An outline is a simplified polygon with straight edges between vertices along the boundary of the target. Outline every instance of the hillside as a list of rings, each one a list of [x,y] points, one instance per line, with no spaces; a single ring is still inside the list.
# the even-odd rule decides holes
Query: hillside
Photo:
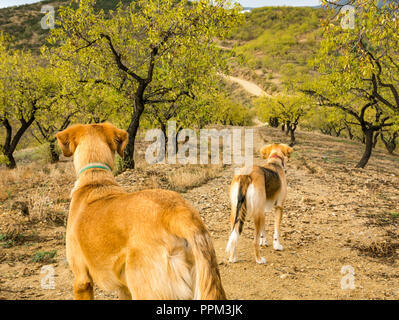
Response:
[[[234,47],[237,57],[234,69],[237,76],[242,76],[248,80],[253,80],[270,94],[280,88],[282,83],[289,77],[295,77],[309,71],[307,61],[317,50],[320,37],[319,23],[324,14],[324,10],[302,7],[265,7],[253,9],[245,14],[245,23],[232,33],[229,39],[221,43],[221,47],[229,50]],[[38,53],[40,47],[46,43],[46,37],[50,31],[41,29],[40,22],[43,16],[40,10],[43,5],[52,5],[57,9],[61,5],[67,5],[71,0],[52,0],[28,5],[0,9],[0,30],[11,35],[15,38],[14,47],[21,49],[30,49]],[[119,0],[97,0],[97,7],[106,11],[115,8]],[[127,4],[130,0],[123,0]]]
[[[237,63],[235,67],[235,75],[244,77],[248,80],[253,80],[270,94],[280,89],[287,79],[293,80],[311,72],[308,61],[318,50],[322,32],[319,29],[320,20],[326,15],[323,9],[286,7],[265,7],[253,9],[250,13],[245,13],[245,23],[225,41],[221,45],[226,48],[234,48],[237,58]]]
[[[44,14],[40,12],[43,5],[50,5],[54,7],[56,12],[61,5],[66,5],[70,3],[70,0],[46,0],[37,3],[0,9],[0,32],[2,31],[10,35],[14,38],[13,44],[16,49],[28,49],[38,53],[41,46],[45,44],[49,30],[42,29],[40,23]],[[120,0],[97,0],[97,9],[102,9],[106,11],[113,9],[115,9]],[[123,3],[132,2],[129,0],[122,0]]]

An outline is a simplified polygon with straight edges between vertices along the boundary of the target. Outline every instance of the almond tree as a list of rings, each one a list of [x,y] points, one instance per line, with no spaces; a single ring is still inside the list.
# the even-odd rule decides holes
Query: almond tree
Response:
[[[71,6],[61,8],[57,17],[58,25],[52,32],[50,44],[59,44],[50,49],[53,55],[53,62],[62,68],[71,68],[75,70],[78,81],[90,81],[109,85],[119,90],[130,103],[129,124],[127,130],[129,134],[129,142],[125,150],[125,168],[135,168],[133,159],[135,140],[140,124],[140,119],[148,104],[165,103],[182,94],[186,89],[181,86],[180,68],[176,68],[175,60],[191,62],[181,57],[200,56],[206,57],[201,61],[209,67],[219,69],[225,62],[221,59],[214,59],[216,48],[213,38],[226,36],[241,19],[238,5],[232,6],[229,0],[200,0],[193,2],[170,0],[137,0],[126,6],[121,5],[114,11],[108,14],[94,9],[95,0],[80,0],[76,9]],[[174,81],[164,81],[165,77]]]
[[[382,130],[381,133],[380,137],[386,148],[389,153],[389,154],[393,154],[397,146],[399,138],[399,132],[398,128],[394,128],[396,129],[386,130]]]
[[[287,135],[290,134],[290,145],[293,146],[296,142],[295,132],[301,120],[303,120],[310,109],[311,101],[302,94],[300,93],[291,96],[284,93],[278,96],[270,98],[271,97],[263,97],[256,100],[255,102],[258,116],[260,120],[265,122],[272,118],[278,119],[282,123],[285,125]]]
[[[3,36],[0,34],[0,128],[3,128],[4,136],[4,140],[0,142],[0,153],[6,157],[6,164],[8,168],[12,169],[16,167],[16,162],[14,158],[14,153],[21,139],[34,122],[39,112],[46,110],[59,99],[60,92],[48,67],[43,65],[43,61],[38,58],[33,57],[30,53],[17,50],[9,50]]]
[[[343,28],[341,24],[342,14],[337,14],[336,5],[323,0],[323,5],[333,9],[324,23],[324,36],[319,53],[313,63],[320,76],[303,91],[316,99],[319,104],[330,108],[334,113],[334,109],[344,112],[351,117],[352,124],[360,127],[365,138],[365,149],[362,157],[356,167],[364,168],[370,158],[376,135],[382,130],[395,125],[399,111],[399,101],[398,90],[399,70],[397,62],[399,57],[399,37],[397,31],[399,27],[399,3],[394,1],[379,1],[361,0],[353,2],[356,12],[353,28]]]

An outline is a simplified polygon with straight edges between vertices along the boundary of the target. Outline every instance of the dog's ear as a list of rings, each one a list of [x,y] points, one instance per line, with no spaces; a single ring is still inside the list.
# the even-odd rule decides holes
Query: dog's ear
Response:
[[[116,149],[119,155],[123,158],[123,154],[128,142],[128,133],[124,130],[120,130],[122,129],[115,128],[115,138],[114,138],[117,145],[117,149]]]
[[[265,145],[265,146],[261,148],[260,153],[262,157],[262,158],[267,159],[268,159],[269,156],[272,148],[272,144],[268,144],[270,145]]]
[[[284,153],[289,159],[291,155],[294,151],[293,148],[292,148],[286,144],[281,144],[283,153]]]
[[[56,134],[56,137],[59,145],[62,152],[65,157],[69,157],[73,155],[76,149],[77,145],[77,135],[78,131],[82,129],[82,125],[75,125]]]
[[[109,123],[103,123],[102,126],[109,146],[113,152],[117,151],[120,156],[123,157],[123,153],[125,149],[128,142],[128,133],[124,130],[119,129]]]

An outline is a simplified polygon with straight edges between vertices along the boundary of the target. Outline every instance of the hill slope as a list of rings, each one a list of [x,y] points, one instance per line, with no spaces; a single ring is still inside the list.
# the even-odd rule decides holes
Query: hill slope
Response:
[[[68,0],[46,0],[37,3],[0,9],[0,32],[2,31],[12,36],[15,40],[14,47],[18,49],[28,49],[38,53],[41,46],[45,44],[49,29],[45,30],[41,28],[41,19],[45,16],[41,11],[42,6],[46,5],[50,5],[54,7],[56,12],[59,7],[63,5],[67,5],[72,1]],[[102,9],[106,11],[111,9],[115,9],[120,0],[97,0],[97,9]],[[130,3],[132,0],[122,0],[123,3]]]
[[[307,62],[318,50],[322,32],[319,28],[320,21],[326,13],[323,9],[296,7],[265,7],[253,9],[250,13],[246,13],[246,23],[231,35],[229,40],[222,43],[220,46],[234,48],[237,56],[236,74],[254,81],[270,94],[277,90],[281,89],[283,82],[312,72]]]
[[[245,58],[245,65],[256,70],[272,70],[276,73],[287,75],[292,73],[292,65],[302,67],[306,65],[306,59],[314,52],[317,47],[319,36],[318,27],[320,19],[325,12],[321,9],[286,7],[265,7],[263,8],[255,8],[251,12],[245,13],[246,21],[239,29],[233,32],[229,40],[225,42],[227,49],[233,44],[238,44],[237,53],[239,57]],[[0,9],[0,30],[15,37],[15,47],[33,50],[37,52],[41,45],[45,44],[45,39],[49,31],[41,28],[40,22],[44,14],[40,12],[43,5],[51,5],[57,10],[60,6],[69,4],[71,0],[47,0],[38,3]],[[97,0],[97,8],[107,11],[115,8],[120,0]],[[132,0],[123,0],[124,3],[130,3]],[[300,67],[296,70],[300,73]]]

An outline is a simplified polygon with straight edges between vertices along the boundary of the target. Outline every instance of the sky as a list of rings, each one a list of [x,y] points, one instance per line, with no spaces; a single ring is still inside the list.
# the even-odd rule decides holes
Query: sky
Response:
[[[36,0],[0,0],[0,8],[12,6],[26,4],[30,3],[39,2]]]
[[[319,0],[236,0],[239,2],[245,7],[252,7],[275,6],[280,5],[285,6],[314,6],[319,5]],[[37,0],[0,0],[0,8],[31,3],[38,2]]]

